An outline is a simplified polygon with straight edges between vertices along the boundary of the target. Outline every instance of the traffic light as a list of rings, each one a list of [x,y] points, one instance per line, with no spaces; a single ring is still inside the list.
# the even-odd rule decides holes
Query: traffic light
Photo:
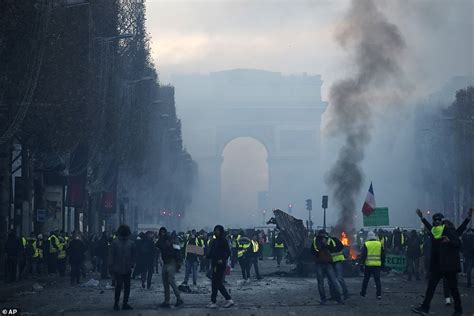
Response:
[[[289,204],[288,207],[288,213],[292,213],[292,204]]]
[[[327,195],[323,195],[322,198],[322,207],[323,209],[327,209],[328,207],[328,197]]]
[[[309,211],[313,210],[312,209],[312,201],[311,199],[307,199],[306,202],[306,209]]]

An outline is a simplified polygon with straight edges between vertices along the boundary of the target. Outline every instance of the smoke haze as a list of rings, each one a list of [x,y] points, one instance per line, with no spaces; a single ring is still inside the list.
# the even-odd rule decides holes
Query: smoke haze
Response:
[[[372,123],[372,109],[376,102],[381,102],[381,90],[386,90],[388,84],[400,79],[400,58],[405,47],[404,41],[397,27],[388,21],[372,0],[359,0],[353,1],[345,19],[338,30],[337,39],[341,46],[350,52],[355,67],[353,76],[334,83],[329,92],[329,105],[327,115],[328,132],[334,135],[343,137],[344,143],[338,154],[337,160],[327,175],[326,181],[333,194],[336,206],[340,209],[336,230],[353,231],[356,212],[360,206],[356,202],[362,188],[364,175],[361,164],[365,157],[365,150],[371,139]],[[393,83],[390,88],[394,87]]]

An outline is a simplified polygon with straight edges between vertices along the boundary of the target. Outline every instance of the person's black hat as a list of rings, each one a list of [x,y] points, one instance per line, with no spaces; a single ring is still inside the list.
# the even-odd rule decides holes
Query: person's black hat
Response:
[[[327,237],[325,238],[329,237],[329,235],[324,229],[320,229],[322,230],[319,230],[317,236],[320,237]]]
[[[444,219],[444,215],[441,213],[435,213],[432,217],[433,220],[440,220]]]

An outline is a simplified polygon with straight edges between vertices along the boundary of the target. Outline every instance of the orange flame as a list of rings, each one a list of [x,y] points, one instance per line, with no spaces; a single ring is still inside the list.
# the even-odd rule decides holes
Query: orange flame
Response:
[[[343,231],[341,234],[341,241],[344,246],[350,246],[349,239],[347,236],[347,234]]]
[[[340,237],[341,242],[344,246],[349,248],[349,255],[352,260],[356,260],[358,256],[356,249],[355,249],[350,245],[350,241],[346,233],[346,232],[343,231],[341,234],[341,239]]]

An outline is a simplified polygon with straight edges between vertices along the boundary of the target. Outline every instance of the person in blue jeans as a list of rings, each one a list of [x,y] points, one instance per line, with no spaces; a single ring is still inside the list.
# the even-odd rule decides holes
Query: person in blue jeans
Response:
[[[182,284],[187,286],[189,277],[192,273],[193,281],[193,285],[196,286],[197,284],[197,277],[198,259],[198,255],[194,253],[186,253],[185,262],[185,278]],[[194,231],[193,229],[185,245],[185,250],[188,245],[195,245],[199,247],[204,247],[204,242],[198,238],[197,238],[195,229]]]
[[[332,296],[338,303],[343,304],[343,301],[341,297],[341,292],[339,283],[336,277],[335,271],[332,265],[332,257],[329,248],[328,243],[329,237],[328,233],[324,230],[319,230],[317,236],[313,239],[312,250],[314,256],[315,256],[317,280],[318,284],[318,289],[320,297],[320,304],[326,304],[327,302],[324,285],[324,278],[327,277]]]

